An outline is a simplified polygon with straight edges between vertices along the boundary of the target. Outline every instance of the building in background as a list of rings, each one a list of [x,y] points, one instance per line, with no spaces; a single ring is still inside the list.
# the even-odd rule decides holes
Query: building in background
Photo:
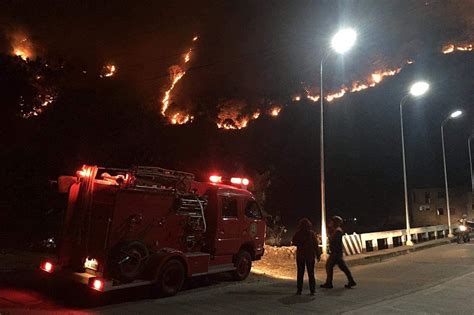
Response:
[[[412,189],[410,195],[410,207],[412,219],[412,226],[415,227],[436,225],[447,224],[447,213],[445,189],[444,187],[424,187]],[[473,195],[470,187],[454,187],[449,189],[451,217],[451,223],[454,224],[460,219],[463,214],[467,214],[469,220],[474,219],[474,212]]]

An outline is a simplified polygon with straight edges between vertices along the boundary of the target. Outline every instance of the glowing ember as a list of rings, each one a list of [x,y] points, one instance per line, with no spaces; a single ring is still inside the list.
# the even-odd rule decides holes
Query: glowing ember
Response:
[[[25,109],[26,105],[23,96],[20,96],[20,110],[22,118],[27,119],[32,117],[39,116],[45,109],[48,106],[54,102],[57,96],[55,94],[53,95],[48,94],[44,95],[40,94],[36,96],[35,103],[36,105],[31,106],[28,111]]]
[[[100,75],[101,78],[107,77],[111,77],[115,75],[117,69],[115,65],[113,64],[108,64],[103,67],[102,72]]]
[[[198,36],[194,36],[196,37],[193,37],[192,41],[197,41],[199,37]]]
[[[297,102],[301,100],[301,97],[298,95],[293,97],[293,101]]]

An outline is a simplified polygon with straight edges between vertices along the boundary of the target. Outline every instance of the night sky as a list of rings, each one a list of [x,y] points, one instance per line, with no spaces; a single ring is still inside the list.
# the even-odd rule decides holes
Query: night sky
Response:
[[[8,109],[2,135],[7,171],[8,200],[2,207],[8,209],[27,187],[57,175],[72,172],[84,163],[114,166],[149,164],[192,171],[202,178],[215,171],[251,176],[268,171],[271,179],[265,208],[270,212],[280,211],[285,222],[292,226],[298,217],[307,216],[319,222],[319,103],[313,103],[304,97],[305,87],[318,93],[320,58],[328,49],[330,37],[341,26],[351,26],[359,32],[356,47],[342,57],[332,53],[326,65],[325,85],[329,92],[367,77],[376,70],[403,67],[399,74],[385,79],[374,88],[349,94],[326,105],[326,164],[328,213],[361,218],[368,223],[381,222],[388,217],[402,214],[403,192],[398,104],[412,82],[422,78],[431,83],[430,94],[406,104],[404,113],[409,187],[441,186],[443,182],[440,123],[455,108],[466,110],[464,117],[446,125],[447,156],[450,185],[470,185],[467,136],[474,131],[474,52],[441,53],[441,47],[448,43],[474,43],[474,2],[468,1],[329,1],[77,1],[3,1],[0,5],[0,53],[11,56],[13,34],[25,34],[33,46],[35,56],[52,63],[65,65],[57,101],[38,117],[25,120]],[[244,100],[251,109],[278,104],[284,107],[277,118],[264,115],[241,130],[221,130],[215,126],[218,104],[229,99]],[[164,92],[169,85],[168,68],[179,61],[195,35],[199,36],[186,74],[173,91],[173,106],[187,110],[195,116],[194,122],[172,127],[159,113]],[[5,108],[16,108],[21,91],[12,82],[11,73],[3,73],[1,79]],[[109,80],[99,80],[96,75],[107,62],[117,65],[117,74]],[[300,102],[291,101],[294,95],[304,96]],[[408,58],[416,63],[406,65]]]

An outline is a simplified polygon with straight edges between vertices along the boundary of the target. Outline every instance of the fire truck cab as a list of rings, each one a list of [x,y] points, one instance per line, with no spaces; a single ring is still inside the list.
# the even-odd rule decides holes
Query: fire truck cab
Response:
[[[227,185],[221,176],[210,176],[210,182],[196,182],[193,174],[155,167],[137,167],[127,170],[84,166],[75,177],[59,177],[59,185],[68,188],[69,196],[57,257],[42,262],[40,268],[46,273],[65,276],[81,282],[98,291],[106,291],[143,285],[151,285],[153,296],[172,296],[180,290],[186,278],[221,272],[230,272],[235,280],[244,280],[250,272],[253,260],[259,260],[264,253],[265,222],[259,207],[253,196],[246,188],[249,180],[241,178],[231,178]]]

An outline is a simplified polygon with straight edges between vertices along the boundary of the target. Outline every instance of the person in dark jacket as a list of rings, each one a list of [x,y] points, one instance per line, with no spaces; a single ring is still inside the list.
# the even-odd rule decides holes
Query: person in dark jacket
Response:
[[[357,285],[352,276],[352,275],[343,258],[343,245],[342,243],[343,231],[341,227],[343,221],[341,217],[337,216],[333,216],[328,225],[330,255],[327,261],[326,266],[327,278],[325,283],[320,287],[329,289],[333,288],[333,270],[336,264],[344,272],[348,280],[348,284],[345,285],[346,288],[351,288]]]
[[[299,221],[298,230],[293,237],[292,244],[297,247],[296,261],[297,267],[297,294],[300,295],[302,291],[305,266],[307,270],[309,281],[311,295],[314,295],[316,283],[314,274],[315,258],[319,259],[320,255],[318,249],[318,244],[317,237],[312,228],[312,224],[310,220],[306,218],[304,218]]]

